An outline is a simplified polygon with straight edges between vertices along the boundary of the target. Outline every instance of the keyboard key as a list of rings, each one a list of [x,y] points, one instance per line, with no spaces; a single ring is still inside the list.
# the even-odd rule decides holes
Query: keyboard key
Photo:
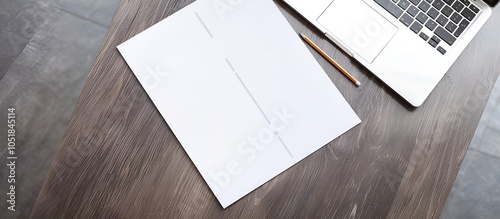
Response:
[[[411,15],[413,17],[414,17],[419,13],[419,9],[412,5],[407,11],[407,13]]]
[[[461,15],[462,14],[467,20],[472,21],[474,19],[475,15],[470,9],[466,8],[462,11]]]
[[[374,1],[380,5],[380,6],[386,10],[392,15],[396,18],[399,18],[403,12],[403,11],[389,0],[376,0]]]
[[[444,1],[447,5],[451,5],[454,1],[455,0],[444,0]]]
[[[422,34],[421,32],[419,36],[424,40],[427,41],[429,38],[426,34],[422,32]]]
[[[439,14],[440,14],[439,11],[438,12],[435,8],[431,8],[427,13],[429,16],[430,17],[433,19],[436,19]]]
[[[446,25],[445,29],[449,31],[451,33],[452,33],[456,30],[457,26],[458,25],[456,25],[451,22],[450,22]]]
[[[452,6],[452,8],[456,10],[458,12],[460,12],[464,7],[464,5],[458,1],[456,1]]]
[[[406,0],[402,0],[398,3],[398,7],[399,6],[404,10],[405,10],[409,7],[410,3]]]
[[[404,16],[401,16],[400,20],[404,25],[408,27],[408,25],[409,27],[412,22],[413,24],[414,19],[409,15],[406,13],[404,14],[402,15]]]
[[[469,22],[468,21],[464,19],[460,24],[454,34],[455,37],[459,37],[463,32],[469,24]]]
[[[437,36],[434,36],[430,39],[432,40],[438,44],[441,42],[441,38],[440,40]]]
[[[440,26],[438,26],[434,32],[434,33],[442,39],[449,45],[451,46],[455,42],[456,38]]]
[[[463,26],[465,28],[471,23],[469,22],[468,21],[464,19],[464,21],[463,19],[459,26]]]
[[[428,17],[428,16],[421,12],[417,15],[416,19],[422,24],[423,24],[427,21]]]
[[[448,17],[453,13],[453,9],[448,6],[446,6],[440,11],[447,17]]]
[[[462,17],[456,12],[454,12],[452,16],[449,18],[456,24],[457,24],[461,21]]]
[[[415,5],[418,5],[421,1],[422,0],[411,0],[409,1]]]
[[[480,10],[475,6],[471,4],[469,7],[470,9],[476,13],[478,13]]]
[[[415,22],[411,25],[410,29],[415,33],[418,34],[422,28],[423,26],[418,23],[419,22]]]
[[[440,0],[436,0],[436,2],[435,0],[433,4],[432,4],[436,9],[441,10],[444,5],[444,2]]]
[[[466,6],[470,5],[470,1],[468,0],[459,0]]]
[[[431,39],[428,41],[429,45],[430,45],[434,48],[439,44],[437,43]]]
[[[448,21],[448,20],[444,15],[440,15],[436,20],[441,26],[445,26],[445,25]]]
[[[425,0],[429,3],[432,3],[434,1],[432,0]]]
[[[419,7],[423,12],[427,12],[431,6],[430,7],[429,3],[423,1],[423,3],[422,1],[419,5]]]
[[[440,53],[444,55],[445,53],[446,55],[446,50],[440,46],[436,49],[440,52]]]
[[[437,24],[437,22],[436,24],[433,20],[429,20],[425,25],[428,29],[432,31],[436,28]]]

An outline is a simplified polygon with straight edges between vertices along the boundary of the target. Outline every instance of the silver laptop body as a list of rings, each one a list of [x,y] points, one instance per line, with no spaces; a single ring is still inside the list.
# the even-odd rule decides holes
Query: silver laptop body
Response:
[[[412,105],[416,107],[421,105],[475,35],[491,15],[491,7],[482,1],[467,0],[304,0],[283,0],[325,34],[329,39],[362,64]]]

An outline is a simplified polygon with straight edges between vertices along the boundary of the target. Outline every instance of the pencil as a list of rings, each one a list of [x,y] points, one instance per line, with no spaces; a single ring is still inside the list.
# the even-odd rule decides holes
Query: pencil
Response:
[[[362,84],[356,79],[341,66],[320,48],[306,36],[302,34],[300,34],[303,39],[312,47],[319,53],[328,61],[334,66],[348,78],[357,86],[359,86]]]

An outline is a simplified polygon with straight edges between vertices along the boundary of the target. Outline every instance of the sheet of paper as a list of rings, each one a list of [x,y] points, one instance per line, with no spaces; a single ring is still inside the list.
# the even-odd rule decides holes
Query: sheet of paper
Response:
[[[222,0],[198,0],[117,47],[142,85],[221,204],[225,208],[361,122],[303,43],[271,0],[226,1]]]

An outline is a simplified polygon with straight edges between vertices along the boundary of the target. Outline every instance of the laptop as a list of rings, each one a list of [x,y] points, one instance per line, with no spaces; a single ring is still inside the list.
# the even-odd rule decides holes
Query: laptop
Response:
[[[325,34],[326,37],[367,68],[408,102],[415,107],[419,107],[425,100],[461,53],[491,15],[491,8],[495,6],[499,0],[332,0],[283,0]]]

